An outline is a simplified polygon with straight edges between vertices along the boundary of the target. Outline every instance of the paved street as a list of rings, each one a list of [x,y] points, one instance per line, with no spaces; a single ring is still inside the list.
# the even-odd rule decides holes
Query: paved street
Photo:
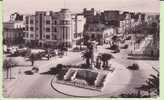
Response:
[[[59,96],[62,95],[58,93],[53,90],[52,89],[50,86],[50,82],[53,76],[47,75],[42,75],[38,74],[32,75],[24,75],[23,71],[29,70],[33,67],[29,66],[23,66],[22,69],[20,65],[19,67],[15,68],[13,68],[13,76],[16,75],[16,79],[10,80],[5,80],[5,85],[7,85],[6,90],[7,88],[6,94],[4,95],[11,97],[55,97],[59,95]],[[48,61],[47,60],[41,61],[37,61],[35,62],[35,66],[39,67],[39,73],[45,72],[49,70],[49,68],[56,66],[56,64],[60,63],[65,64],[77,64],[83,61],[80,55],[76,53],[68,53],[68,55],[63,57],[64,58],[53,58]],[[22,73],[23,74],[17,75],[21,69]],[[29,61],[26,65],[30,64],[30,62]],[[15,88],[18,87],[20,88]],[[19,60],[21,60],[20,58]],[[10,82],[11,81],[13,82]],[[51,92],[48,92],[49,91]]]
[[[83,62],[83,60],[81,57],[81,53],[73,52],[68,52],[67,56],[62,57],[64,58],[55,57],[57,58],[52,58],[49,60],[36,61],[34,65],[39,68],[39,73],[35,73],[34,75],[25,75],[24,72],[31,69],[30,62],[25,62],[24,60],[26,59],[18,57],[17,60],[19,60],[20,65],[21,65],[21,63],[25,65],[26,66],[20,66],[17,67],[12,69],[13,75],[16,79],[8,80],[4,80],[5,84],[4,89],[5,93],[4,96],[11,97],[63,97],[69,97],[52,89],[51,84],[51,80],[52,80],[54,76],[42,74],[38,74],[44,72],[45,72],[49,70],[49,68],[54,67],[58,64],[60,63],[65,64],[79,64]],[[116,57],[108,62],[112,64],[112,67],[114,67],[117,69],[110,80],[104,88],[103,92],[99,93],[89,90],[82,89],[75,87],[68,86],[56,84],[55,86],[61,91],[67,94],[74,95],[82,96],[87,94],[89,96],[93,96],[100,95],[104,97],[117,96],[122,93],[131,92],[133,92],[135,87],[137,87],[144,83],[147,78],[148,78],[150,74],[154,73],[153,69],[151,68],[152,66],[158,68],[159,68],[159,61],[153,61],[135,60],[135,62],[139,64],[140,68],[138,71],[131,71],[126,68],[127,66],[132,64],[133,62],[134,64],[134,60],[130,60],[126,58],[128,53],[124,50],[122,50],[121,53],[113,54],[114,57]],[[104,52],[109,53],[112,51],[102,48],[103,47],[98,47],[98,52]]]

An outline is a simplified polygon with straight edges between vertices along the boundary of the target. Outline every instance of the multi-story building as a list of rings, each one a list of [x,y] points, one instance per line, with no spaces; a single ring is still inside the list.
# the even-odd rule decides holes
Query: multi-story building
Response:
[[[109,26],[113,26],[118,27],[119,25],[119,11],[115,10],[107,10],[101,13],[101,19],[103,23],[104,24]]]
[[[117,34],[117,28],[115,27],[110,27],[106,26],[103,24],[89,24],[88,27],[87,31],[84,32],[84,36],[89,38],[91,41],[95,41],[100,45],[107,44],[112,41],[112,37]]]
[[[120,25],[118,29],[119,32],[118,33],[126,34],[130,34],[134,33],[134,30],[136,30],[136,26],[143,24],[144,20],[143,21],[144,16],[143,18],[144,15],[140,13],[128,12],[122,12],[124,13],[120,14]]]
[[[96,14],[95,9],[93,8],[90,9],[92,10],[87,10],[85,7],[83,10],[84,17],[93,16]]]
[[[94,9],[88,10],[84,9],[83,13],[86,18],[86,23],[84,29],[84,35],[85,37],[89,37],[89,39],[93,41],[97,41],[99,45],[100,44],[104,44],[107,40],[107,37],[109,41],[109,36],[106,34],[110,33],[108,34],[113,34],[117,33],[117,28],[115,28],[119,26],[119,11],[111,11],[113,10],[106,11],[99,13],[95,13]]]
[[[10,20],[8,21],[23,21],[24,20],[24,16],[16,12],[10,15]]]
[[[86,20],[82,14],[74,14],[72,18],[72,25],[73,39],[73,44],[75,45],[76,44],[80,44],[81,43],[83,39],[83,34],[84,36],[83,32],[84,34],[84,26],[86,22]]]
[[[91,10],[87,10],[86,7],[83,11],[83,14],[86,19],[86,24],[90,24],[101,23],[101,13],[96,12],[93,7],[92,9],[91,7]]]
[[[90,40],[95,41],[96,41],[100,44],[102,44],[102,39],[103,35],[102,37],[103,34],[102,33],[105,28],[105,25],[103,24],[87,24],[87,29],[85,29],[84,33],[84,37],[88,37]]]
[[[11,13],[10,20],[8,21],[3,23],[3,40],[4,44],[9,45],[16,45],[22,43],[23,43],[24,31],[25,26],[24,25],[24,19],[23,15],[21,15],[17,13],[13,13],[12,15]]]
[[[68,9],[62,9],[58,12],[57,12],[49,11],[51,12],[39,11],[35,12],[35,15],[30,15],[26,16],[26,34],[25,39],[27,44],[31,44],[32,46],[36,45],[34,46],[50,47],[54,47],[61,46],[70,47],[74,45],[75,43],[74,39],[77,38],[75,34],[84,32],[82,31],[84,30],[80,28],[85,24],[84,20],[79,20],[78,18],[80,17],[76,17],[77,19],[78,20],[73,19],[75,15],[72,15],[71,11]],[[83,19],[82,16],[81,19]]]

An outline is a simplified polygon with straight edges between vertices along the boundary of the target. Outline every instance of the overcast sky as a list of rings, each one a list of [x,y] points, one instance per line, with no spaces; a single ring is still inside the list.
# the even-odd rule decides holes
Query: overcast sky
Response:
[[[159,8],[160,6],[160,1],[158,0],[65,0],[65,2],[64,4],[64,0],[4,0],[3,2],[4,6],[3,11],[4,9],[4,21],[8,20],[9,19],[9,15],[14,12],[20,12],[18,13],[28,14],[36,12],[34,11],[46,10],[44,11],[53,10],[55,11],[65,7],[70,9],[74,12],[75,11],[82,11],[83,8],[94,8],[98,10],[99,9],[108,9],[115,10],[113,9],[122,10],[136,11],[145,12],[160,12]]]

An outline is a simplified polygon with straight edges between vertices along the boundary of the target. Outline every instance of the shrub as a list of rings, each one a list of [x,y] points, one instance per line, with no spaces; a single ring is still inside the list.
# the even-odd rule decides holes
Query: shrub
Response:
[[[80,68],[84,69],[88,69],[89,67],[90,66],[86,64],[82,64],[81,63]]]
[[[58,72],[56,76],[58,80],[64,80],[64,75],[66,74],[67,70],[60,70],[62,71]]]
[[[117,50],[118,48],[118,46],[117,45],[113,45],[108,49],[113,50]]]

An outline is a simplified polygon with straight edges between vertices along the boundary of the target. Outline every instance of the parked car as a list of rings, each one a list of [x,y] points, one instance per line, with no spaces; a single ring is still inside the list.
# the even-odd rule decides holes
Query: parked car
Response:
[[[15,52],[16,52],[18,48],[14,47],[9,47],[8,50],[10,53],[11,54],[15,54]]]
[[[37,73],[39,70],[39,68],[35,67],[33,67],[31,71],[34,73]]]
[[[26,56],[27,50],[27,48],[18,48],[15,53],[16,54],[19,56]]]
[[[33,75],[34,73],[30,70],[28,70],[24,72],[26,75]]]
[[[135,63],[133,64],[131,65],[133,66],[128,66],[127,68],[131,70],[139,70],[139,65]]]
[[[125,40],[131,40],[131,36],[128,36],[128,38],[127,36]]]
[[[57,54],[56,55],[56,50],[52,49],[50,51],[49,49],[46,55],[48,55],[49,53],[50,58],[56,56]]]
[[[128,45],[126,44],[120,48],[125,49],[129,48],[128,47]]]
[[[118,48],[117,50],[115,50],[111,53],[119,53],[120,51]]]
[[[39,69],[40,68],[34,67],[30,70],[28,70],[24,72],[26,75],[33,75],[34,73],[38,73]]]

